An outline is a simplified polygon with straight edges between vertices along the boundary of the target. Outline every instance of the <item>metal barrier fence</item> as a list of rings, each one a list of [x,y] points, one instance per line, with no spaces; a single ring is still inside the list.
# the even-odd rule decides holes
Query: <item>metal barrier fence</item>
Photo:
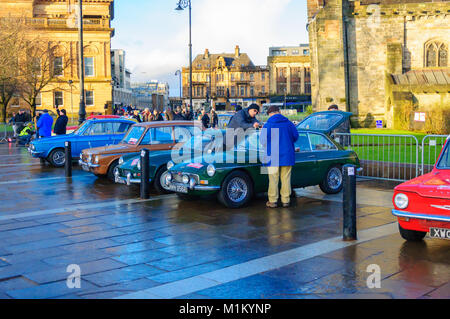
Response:
[[[428,135],[423,138],[421,148],[422,155],[421,156],[421,175],[428,173],[432,170],[434,165],[437,160],[438,156],[439,156],[448,136],[446,135]]]
[[[347,149],[351,149],[357,153],[363,169],[360,176],[373,179],[400,181],[405,181],[427,173],[431,171],[447,139],[448,135],[428,135],[424,137],[421,144],[416,137],[412,135],[390,135],[335,133],[332,137]]]
[[[363,177],[385,180],[400,181],[408,180],[419,176],[419,143],[416,137],[411,135],[388,135],[337,133],[334,135],[334,139],[346,148],[354,151],[358,154],[363,170],[359,175]]]
[[[6,142],[8,139],[7,129],[7,125],[5,124],[0,124],[0,142]]]

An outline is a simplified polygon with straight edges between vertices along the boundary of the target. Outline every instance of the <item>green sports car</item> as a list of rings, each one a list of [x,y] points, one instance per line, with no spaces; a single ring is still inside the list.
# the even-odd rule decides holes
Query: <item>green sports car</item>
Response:
[[[239,208],[247,204],[256,193],[265,193],[268,188],[268,181],[267,168],[263,167],[261,160],[261,149],[259,145],[260,131],[256,131],[242,139],[234,148],[215,153],[215,157],[223,160],[212,162],[204,156],[194,157],[189,163],[185,162],[174,165],[172,161],[168,163],[168,173],[165,177],[164,188],[176,192],[182,199],[190,199],[205,195],[215,195],[222,204],[230,208]],[[352,164],[360,168],[360,163],[356,153],[350,150],[345,150],[342,146],[331,139],[328,134],[348,120],[350,113],[340,112],[330,112],[329,114],[317,113],[307,118],[298,126],[299,138],[296,143],[295,165],[292,171],[292,187],[297,188],[319,185],[322,191],[328,194],[338,193],[342,190],[343,184],[342,166],[346,164]],[[213,150],[204,148],[203,153],[211,154]],[[304,128],[304,121],[309,124]]]
[[[119,159],[119,166],[115,169],[114,174],[116,183],[129,185],[141,183],[141,168],[140,153],[133,153],[124,156]],[[155,151],[150,153],[149,161],[150,165],[149,171],[150,181],[155,189],[160,194],[168,193],[168,190],[161,181],[165,181],[165,174],[167,174],[167,162],[171,160],[171,151]]]

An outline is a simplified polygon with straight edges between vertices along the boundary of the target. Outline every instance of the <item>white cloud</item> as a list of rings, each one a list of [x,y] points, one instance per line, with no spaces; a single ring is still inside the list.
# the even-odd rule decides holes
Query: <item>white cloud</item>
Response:
[[[193,3],[192,14],[193,58],[208,48],[211,53],[234,52],[235,45],[239,45],[242,52],[248,53],[250,57],[256,65],[265,65],[267,61],[268,50],[271,45],[297,45],[305,40],[301,29],[306,22],[297,18],[304,16],[302,12],[295,14],[289,11],[293,0],[197,0]],[[137,81],[153,79],[167,79],[171,81],[171,93],[176,95],[178,91],[178,82],[174,74],[176,70],[188,65],[188,11],[179,12],[157,13],[162,15],[166,14],[162,21],[167,25],[152,25],[152,18],[149,17],[144,30],[140,30],[124,39],[113,41],[115,47],[124,49],[127,53],[127,66],[133,71],[133,81]],[[286,15],[293,21],[286,23]]]

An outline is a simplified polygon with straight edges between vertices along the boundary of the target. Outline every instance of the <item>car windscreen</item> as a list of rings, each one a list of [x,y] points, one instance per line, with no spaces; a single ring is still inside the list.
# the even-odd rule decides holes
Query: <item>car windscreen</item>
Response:
[[[252,133],[247,135],[246,134],[244,139],[239,139],[237,145],[236,144],[235,150],[241,151],[250,150],[258,150],[260,146],[259,144],[259,140],[260,132],[254,132]]]
[[[135,126],[131,128],[126,135],[122,140],[121,143],[126,144],[132,145],[136,145],[140,139],[143,133],[145,132],[146,128],[144,127],[139,126]]]
[[[437,166],[437,168],[442,169],[450,169],[450,142],[447,142],[445,150],[444,150]]]
[[[334,113],[332,114],[319,114],[311,116],[300,123],[297,127],[298,129],[315,130],[323,131],[327,131],[336,124],[343,119],[343,115]]]
[[[89,122],[90,121],[85,121],[84,123],[73,132],[73,134],[78,135],[82,133],[85,129],[87,126]]]

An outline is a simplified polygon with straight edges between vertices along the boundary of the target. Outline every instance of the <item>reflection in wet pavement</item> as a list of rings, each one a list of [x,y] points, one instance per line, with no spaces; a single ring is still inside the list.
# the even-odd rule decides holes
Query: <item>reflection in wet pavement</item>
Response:
[[[298,251],[307,245],[323,242],[324,248],[331,238],[340,237],[342,233],[341,195],[325,196],[315,188],[297,191],[298,197],[294,206],[288,209],[266,209],[264,196],[259,196],[245,209],[227,210],[213,199],[190,202],[181,201],[174,195],[158,197],[153,193],[150,201],[138,201],[138,188],[112,184],[107,179],[99,179],[75,166],[73,178],[65,179],[63,170],[50,167],[30,157],[24,148],[0,144],[0,191],[2,202],[0,210],[0,298],[113,298],[136,292],[142,296],[152,293],[179,298],[450,298],[450,246],[448,241],[426,239],[421,243],[406,243],[396,231],[378,235],[371,240],[327,251],[316,250],[312,258],[291,262],[280,260],[281,267],[263,263],[265,257]],[[363,181],[358,183],[358,230],[369,230],[378,227],[389,228],[395,221],[390,212],[391,189],[394,185]],[[233,275],[233,280],[211,285],[206,278],[211,274],[224,277],[226,268],[233,266],[238,269],[250,261],[262,270],[254,274],[241,277]],[[66,284],[67,274],[66,269],[69,264],[78,264],[82,271],[82,289],[69,289]],[[380,289],[369,289],[367,285],[367,267],[373,264],[380,265],[382,282]],[[176,290],[183,283],[193,283],[193,288]]]

